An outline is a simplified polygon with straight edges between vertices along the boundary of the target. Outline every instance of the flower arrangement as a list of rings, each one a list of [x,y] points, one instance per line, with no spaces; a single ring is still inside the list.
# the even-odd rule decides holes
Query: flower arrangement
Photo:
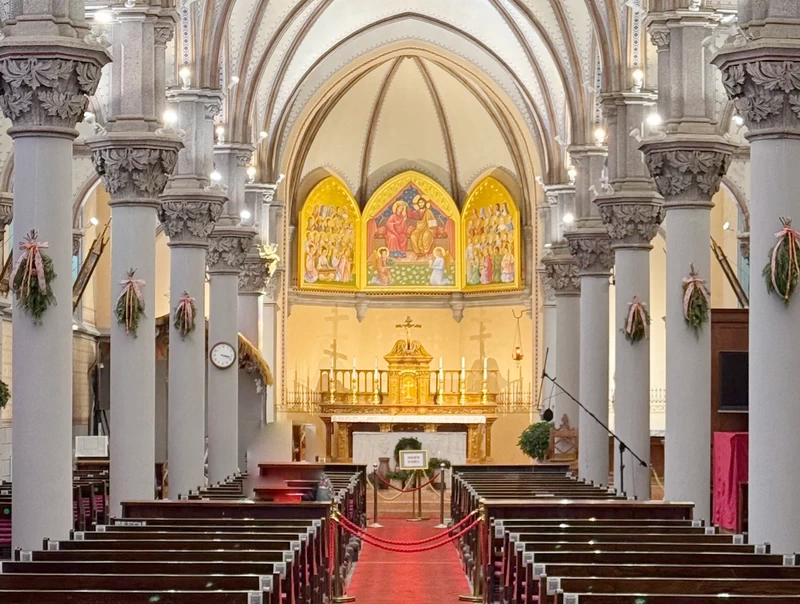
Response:
[[[762,275],[765,279],[767,289],[770,294],[776,294],[783,298],[784,304],[788,305],[791,297],[797,288],[800,277],[800,233],[792,227],[792,222],[790,218],[781,218],[782,229],[774,235],[777,240],[770,253],[770,260],[762,271]]]
[[[57,303],[50,284],[56,277],[52,259],[41,250],[49,248],[48,242],[38,240],[38,230],[32,229],[25,236],[19,247],[22,253],[16,263],[10,275],[9,280],[19,307],[32,317],[34,324],[41,325],[42,317],[49,306]]]
[[[647,338],[647,330],[650,323],[650,316],[645,303],[639,301],[638,297],[634,296],[631,303],[628,304],[629,308],[623,330],[622,330],[627,340],[633,344]]]
[[[144,280],[134,279],[136,269],[132,268],[127,271],[127,278],[119,282],[123,287],[122,291],[117,300],[115,308],[115,314],[119,324],[124,324],[126,333],[136,338],[139,321],[145,310],[145,305],[142,290],[145,284]]]

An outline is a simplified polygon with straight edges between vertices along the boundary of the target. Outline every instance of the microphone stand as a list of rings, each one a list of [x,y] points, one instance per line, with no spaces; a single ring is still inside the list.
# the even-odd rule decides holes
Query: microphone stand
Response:
[[[566,390],[552,377],[545,371],[542,372],[542,378],[550,381],[583,410],[609,434],[613,439],[617,441],[620,454],[619,462],[620,482],[620,491],[625,495],[624,482],[624,452],[627,450],[639,462],[642,467],[648,468],[649,464],[646,462],[632,450],[602,421],[591,411],[570,393]]]

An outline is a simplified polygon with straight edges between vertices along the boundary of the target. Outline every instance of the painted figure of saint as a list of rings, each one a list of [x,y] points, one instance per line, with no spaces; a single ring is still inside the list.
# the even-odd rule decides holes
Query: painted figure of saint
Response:
[[[318,272],[316,266],[316,248],[313,244],[309,244],[307,249],[305,265],[305,273],[304,278],[307,283],[315,283],[318,279]]]
[[[450,280],[446,277],[447,267],[447,261],[445,251],[442,247],[436,247],[433,251],[433,257],[430,263],[432,270],[430,280],[430,285],[436,286],[451,285]]]
[[[388,247],[380,247],[374,256],[373,263],[373,267],[376,275],[371,279],[371,284],[385,286],[390,285],[392,281],[391,270],[389,263],[390,252]]]
[[[501,281],[504,283],[513,283],[515,279],[515,262],[514,257],[509,247],[505,247],[501,265],[502,274]]]
[[[401,200],[397,200],[392,207],[392,213],[385,223],[385,236],[386,246],[391,256],[405,257],[407,251],[409,235],[408,210],[407,204]]]
[[[414,201],[417,212],[421,214],[410,237],[412,249],[418,257],[424,257],[429,255],[433,249],[436,230],[438,223],[431,208],[431,203],[418,196]]]

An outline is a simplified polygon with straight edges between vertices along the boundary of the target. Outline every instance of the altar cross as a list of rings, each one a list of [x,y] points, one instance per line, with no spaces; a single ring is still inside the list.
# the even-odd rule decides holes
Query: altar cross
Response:
[[[396,328],[405,330],[406,340],[408,350],[411,348],[411,330],[417,328],[422,328],[421,324],[414,324],[410,316],[408,316],[405,322],[400,324],[396,324]]]

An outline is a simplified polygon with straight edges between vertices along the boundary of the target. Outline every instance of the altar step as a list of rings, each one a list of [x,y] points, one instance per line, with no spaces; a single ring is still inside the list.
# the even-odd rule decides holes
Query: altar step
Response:
[[[412,493],[401,494],[393,490],[379,490],[378,509],[379,522],[383,519],[412,519]],[[427,487],[422,490],[422,516],[438,520],[440,512],[440,496],[438,492],[434,492]],[[372,488],[368,487],[367,499],[368,517],[369,522],[372,522],[373,514],[373,495]],[[450,489],[445,491],[445,518],[450,518]],[[385,499],[393,499],[388,501]]]

